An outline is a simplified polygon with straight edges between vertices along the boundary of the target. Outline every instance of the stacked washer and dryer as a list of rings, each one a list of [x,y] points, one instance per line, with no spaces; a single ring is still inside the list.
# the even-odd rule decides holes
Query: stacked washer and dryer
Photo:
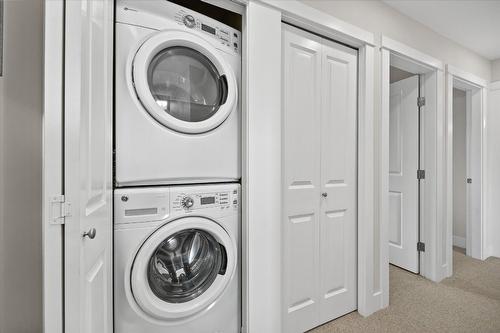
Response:
[[[148,333],[239,332],[241,324],[240,233],[240,180],[241,114],[238,97],[241,62],[241,36],[239,31],[203,15],[167,1],[119,0],[116,7],[115,96],[115,134],[114,259],[114,311],[115,333]]]

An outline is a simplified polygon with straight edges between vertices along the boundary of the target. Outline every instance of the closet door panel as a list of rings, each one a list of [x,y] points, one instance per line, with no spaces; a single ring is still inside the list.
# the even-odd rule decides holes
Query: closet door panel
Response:
[[[284,312],[284,332],[303,332],[317,325],[318,319],[318,298],[319,210],[318,199],[319,195],[320,145],[320,96],[321,74],[321,47],[320,38],[283,24],[283,136],[284,199],[283,245]]]
[[[324,39],[322,57],[322,94],[321,117],[321,170],[320,243],[320,322],[326,322],[356,309],[357,289],[357,239],[356,190],[357,164],[356,160],[357,144],[357,51]]]

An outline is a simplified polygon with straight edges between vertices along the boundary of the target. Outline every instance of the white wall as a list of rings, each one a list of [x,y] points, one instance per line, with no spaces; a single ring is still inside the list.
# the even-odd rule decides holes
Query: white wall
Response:
[[[465,247],[466,229],[466,147],[466,95],[465,91],[454,89],[453,92],[453,227],[454,245]]]
[[[376,43],[380,45],[380,38],[382,34],[405,44],[463,70],[474,74],[488,81],[491,76],[491,62],[477,54],[442,36],[418,22],[404,15],[379,0],[361,0],[351,1],[339,0],[333,1],[323,0],[301,0],[307,4],[366,30],[374,32]]]
[[[488,180],[487,185],[487,200],[486,204],[487,210],[486,216],[488,221],[488,232],[485,233],[487,243],[486,252],[486,257],[492,255],[500,258],[500,173],[498,172],[500,168],[500,103],[500,81],[495,81],[491,86],[489,93],[487,121],[488,128],[487,137],[488,143],[487,168],[488,172],[487,174]]]
[[[500,59],[496,59],[498,60],[492,61],[492,72],[491,81],[499,81],[500,79]]]
[[[42,68],[43,0],[26,0],[24,1],[4,1],[4,76],[0,78],[0,178],[0,333],[41,332],[42,328],[42,267],[41,244],[42,130]]]

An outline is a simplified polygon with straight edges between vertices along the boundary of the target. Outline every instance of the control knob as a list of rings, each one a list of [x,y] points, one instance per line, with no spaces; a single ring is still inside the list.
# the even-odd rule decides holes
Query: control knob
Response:
[[[191,15],[185,15],[183,18],[183,22],[186,27],[190,28],[194,28],[196,24],[195,18]]]
[[[186,209],[190,209],[194,204],[194,200],[190,197],[184,197],[181,202],[182,207]]]

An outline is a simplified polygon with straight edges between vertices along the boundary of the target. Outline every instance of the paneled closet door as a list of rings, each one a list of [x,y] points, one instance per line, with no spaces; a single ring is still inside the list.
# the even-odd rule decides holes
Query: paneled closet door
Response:
[[[321,183],[320,232],[320,322],[324,323],[355,310],[357,306],[357,218],[356,210],[357,178],[357,51],[327,40],[323,40],[322,64],[321,147]]]
[[[284,185],[283,260],[283,270],[284,332],[303,332],[317,325],[319,318],[319,235],[320,155],[321,55],[321,39],[305,32],[287,25],[283,25],[283,150]]]

